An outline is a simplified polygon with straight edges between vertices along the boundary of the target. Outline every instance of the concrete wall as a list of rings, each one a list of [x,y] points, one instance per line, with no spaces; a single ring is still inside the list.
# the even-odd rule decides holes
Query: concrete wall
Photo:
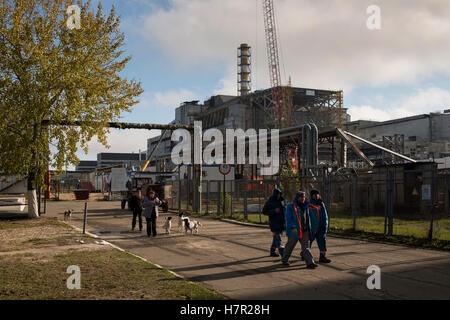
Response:
[[[363,138],[371,140],[377,139],[381,139],[383,135],[404,134],[406,142],[410,136],[415,136],[426,141],[429,141],[430,134],[429,127],[429,118],[421,118],[415,120],[393,123],[389,123],[366,127],[361,127],[355,130],[355,133]]]
[[[450,113],[446,113],[442,114],[431,114],[432,129],[432,133],[433,141],[449,141],[450,143]]]

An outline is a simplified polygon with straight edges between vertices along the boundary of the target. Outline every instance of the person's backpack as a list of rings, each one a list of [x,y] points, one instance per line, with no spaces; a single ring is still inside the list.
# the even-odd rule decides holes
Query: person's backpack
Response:
[[[270,200],[268,200],[264,205],[263,210],[262,208],[262,213],[265,215],[270,215],[269,211],[273,210],[272,209],[272,206],[270,202]]]

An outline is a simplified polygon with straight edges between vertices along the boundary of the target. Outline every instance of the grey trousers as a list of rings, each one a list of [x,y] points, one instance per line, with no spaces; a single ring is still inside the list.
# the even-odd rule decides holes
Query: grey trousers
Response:
[[[282,258],[282,262],[288,262],[293,250],[298,242],[300,242],[301,246],[301,251],[305,260],[307,266],[315,262],[310,251],[309,242],[309,233],[306,231],[302,233],[302,240],[297,237],[288,237],[288,241],[285,247],[285,249],[284,254]]]

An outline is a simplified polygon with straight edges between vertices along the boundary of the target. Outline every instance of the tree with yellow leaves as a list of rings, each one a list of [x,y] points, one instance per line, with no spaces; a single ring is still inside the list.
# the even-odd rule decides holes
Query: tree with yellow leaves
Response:
[[[94,136],[107,147],[108,122],[115,121],[137,103],[136,99],[142,92],[140,82],[123,78],[120,74],[131,57],[123,57],[122,47],[125,36],[119,30],[120,19],[116,15],[113,7],[108,16],[103,15],[101,3],[96,11],[91,9],[91,3],[79,0],[75,8],[70,0],[1,0],[0,5],[0,175],[21,175],[27,177],[28,187],[29,217],[37,217],[35,182],[43,181],[48,165],[60,171],[71,164],[76,164],[78,160],[76,153],[78,144],[87,152],[87,144]],[[63,121],[79,121],[82,125],[78,127],[59,125]],[[50,153],[50,145],[56,146],[54,153]]]

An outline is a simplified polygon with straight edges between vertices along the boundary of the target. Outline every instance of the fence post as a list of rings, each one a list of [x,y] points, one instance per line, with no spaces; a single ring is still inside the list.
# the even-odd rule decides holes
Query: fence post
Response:
[[[230,180],[230,188],[231,186],[230,195],[230,217],[234,216],[233,215],[233,198],[235,187],[235,180]]]
[[[222,198],[223,204],[222,203],[223,207],[223,217],[227,216],[226,215],[226,211],[225,213],[226,207],[226,184],[225,175],[223,175],[223,200]]]
[[[332,183],[332,178],[331,173],[328,173],[327,179],[328,191],[328,203],[325,205],[327,205],[328,219],[328,231],[331,225],[330,212],[332,209],[331,210],[332,198],[332,191],[331,187]]]
[[[216,190],[217,200],[217,215],[220,216],[221,208],[221,196],[220,198],[221,192],[221,183],[220,181],[216,181],[217,186]]]
[[[36,181],[37,200],[38,208],[38,216],[41,216],[41,193],[40,184]]]
[[[388,169],[387,168],[386,177],[386,184],[385,207],[385,217],[384,234],[391,235],[393,234],[393,217],[394,197],[394,192],[393,183],[395,183],[393,180],[393,176],[392,172]]]
[[[261,210],[261,192],[258,192],[258,200],[259,210],[258,208],[259,215],[259,219],[260,223],[262,223]],[[259,190],[259,187],[258,188]]]
[[[182,194],[181,189],[182,187],[181,176],[179,173],[178,194],[177,192],[178,198],[178,213],[182,212],[181,211],[181,196]]]
[[[445,186],[444,202],[445,208],[445,213],[446,217],[449,217],[450,213],[450,176],[448,176],[446,177]]]
[[[87,216],[87,202],[85,202],[84,214],[83,225],[83,234],[87,233],[86,232]]]
[[[210,181],[208,180],[206,180],[207,195],[206,210],[206,214],[209,214],[209,209],[210,193],[210,189],[209,191],[210,185]]]
[[[387,233],[387,225],[388,207],[388,173],[386,170],[385,182],[385,200],[384,198],[385,206],[385,211],[384,228],[384,235],[388,234]],[[389,169],[385,169],[387,170]]]
[[[434,215],[437,210],[436,191],[435,171],[433,167],[431,174],[431,214],[429,231],[428,236],[428,240],[432,242],[433,236],[433,229],[434,219]]]
[[[434,216],[435,208],[435,204],[432,204],[431,212],[431,216],[429,229],[428,238],[429,241],[432,241],[433,237],[433,230]]]
[[[244,217],[245,221],[248,221],[248,216],[247,207],[248,201],[247,197],[248,183],[247,179],[246,178],[244,185],[245,189],[244,190]]]
[[[358,202],[358,194],[357,196],[358,190],[358,177],[356,173],[355,174],[353,184],[352,211],[352,230],[355,231],[356,229],[356,221]]]

